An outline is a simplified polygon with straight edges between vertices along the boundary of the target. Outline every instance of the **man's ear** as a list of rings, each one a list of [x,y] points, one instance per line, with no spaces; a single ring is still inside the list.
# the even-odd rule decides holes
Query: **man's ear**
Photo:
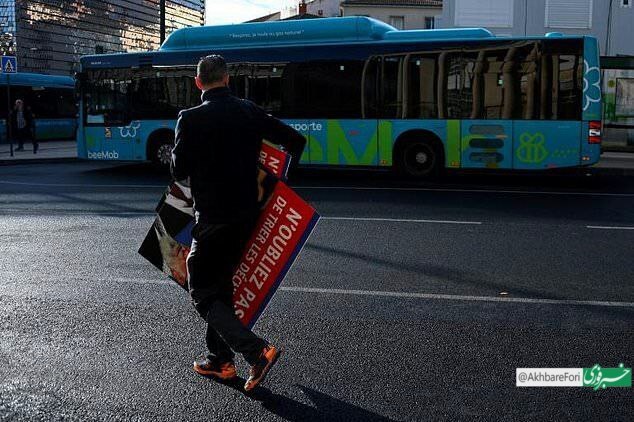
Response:
[[[202,91],[203,91],[203,85],[199,77],[197,75],[195,78],[195,83],[198,89]]]
[[[228,87],[229,87],[229,82],[230,78],[229,74],[226,74],[223,81],[225,86]]]

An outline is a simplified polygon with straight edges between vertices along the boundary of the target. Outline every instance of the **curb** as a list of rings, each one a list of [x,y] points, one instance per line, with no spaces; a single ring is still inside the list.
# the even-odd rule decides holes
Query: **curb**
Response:
[[[79,157],[57,157],[53,158],[44,158],[22,159],[0,159],[0,166],[30,165],[33,164],[42,164],[65,163],[75,162],[79,161]]]

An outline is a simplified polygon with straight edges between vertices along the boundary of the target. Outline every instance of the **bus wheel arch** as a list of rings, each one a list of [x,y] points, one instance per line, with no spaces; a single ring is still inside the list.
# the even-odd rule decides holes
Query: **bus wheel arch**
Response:
[[[439,175],[444,167],[445,153],[443,144],[439,137],[433,132],[426,130],[419,129],[405,132],[399,136],[395,142],[393,149],[393,166],[396,171],[406,176],[414,178],[425,178]]]
[[[169,168],[171,160],[171,151],[174,145],[174,139],[175,135],[173,130],[165,128],[152,132],[148,138],[147,146],[146,150],[147,158],[150,161],[156,166],[162,168]]]

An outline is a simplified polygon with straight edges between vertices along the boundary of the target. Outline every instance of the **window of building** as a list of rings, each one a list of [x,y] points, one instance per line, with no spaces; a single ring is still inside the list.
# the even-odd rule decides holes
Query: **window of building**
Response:
[[[621,0],[621,7],[631,7],[632,5],[632,0]]]
[[[435,27],[435,17],[431,16],[433,17],[426,17],[424,18],[425,22],[424,25],[425,29],[434,29]]]
[[[389,19],[389,24],[395,28],[400,30],[404,29],[404,16],[390,16]]]
[[[546,0],[545,22],[545,26],[551,28],[589,29],[592,27],[593,0]]]
[[[513,18],[514,0],[489,0],[485,1],[479,0],[455,0],[454,6],[455,8],[455,25],[465,27],[513,27]]]

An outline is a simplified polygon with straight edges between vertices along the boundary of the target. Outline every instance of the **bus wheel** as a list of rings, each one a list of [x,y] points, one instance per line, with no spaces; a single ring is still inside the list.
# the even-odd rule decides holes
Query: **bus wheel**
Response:
[[[171,157],[173,145],[173,137],[161,136],[162,137],[155,138],[152,143],[148,155],[148,157],[153,164],[157,167],[163,169],[168,169],[170,165],[171,161]]]
[[[421,141],[413,141],[404,143],[395,153],[397,169],[404,175],[414,178],[423,178],[432,176],[437,174],[439,170],[439,166],[441,162],[440,157],[441,155],[436,147],[432,143]]]

